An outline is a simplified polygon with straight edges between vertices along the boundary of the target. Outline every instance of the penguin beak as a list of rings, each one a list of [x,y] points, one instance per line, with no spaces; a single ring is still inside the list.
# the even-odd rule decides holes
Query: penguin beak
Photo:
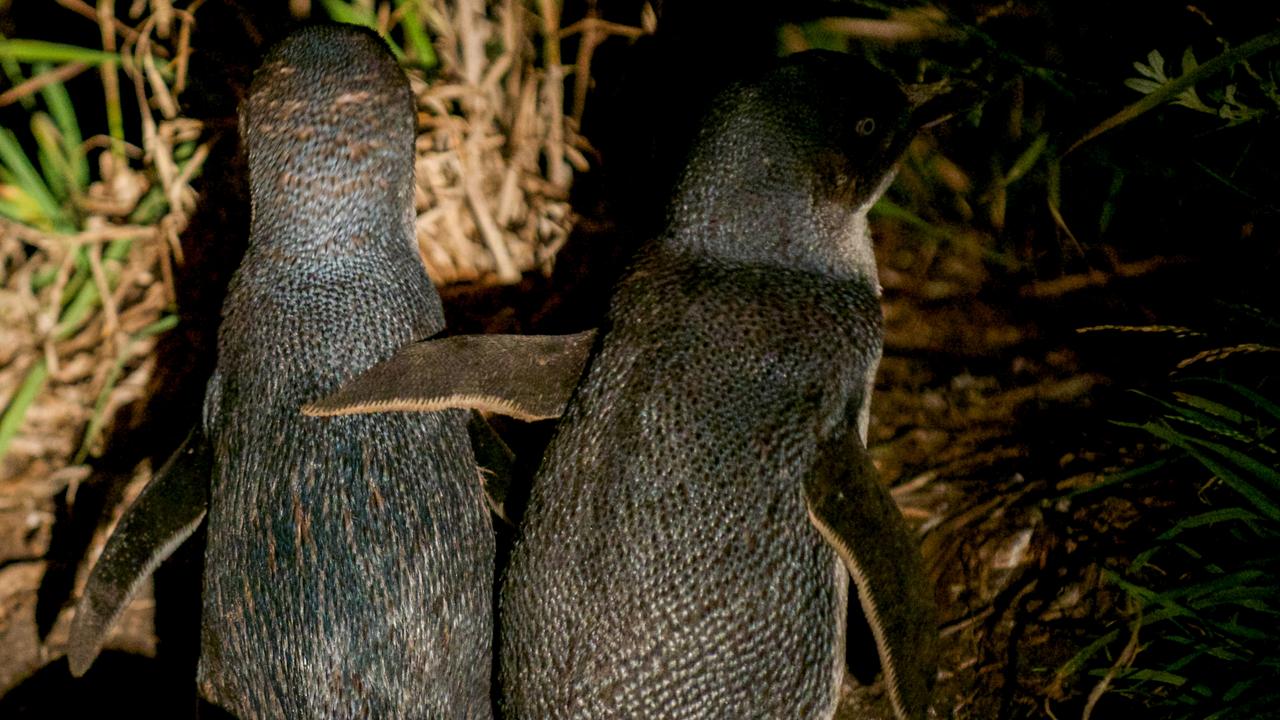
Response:
[[[878,197],[893,176],[894,168],[909,144],[919,131],[935,126],[976,106],[983,98],[972,83],[953,81],[943,81],[929,84],[905,84],[900,86],[910,103],[904,117],[900,117],[896,131],[886,135],[884,144],[868,160],[859,172],[851,173],[855,178],[844,194],[846,201],[857,207],[868,198]]]
[[[912,134],[917,131],[933,127],[969,110],[979,104],[983,98],[974,84],[969,82],[952,80],[945,80],[935,83],[908,84],[901,86],[911,104],[909,127]]]

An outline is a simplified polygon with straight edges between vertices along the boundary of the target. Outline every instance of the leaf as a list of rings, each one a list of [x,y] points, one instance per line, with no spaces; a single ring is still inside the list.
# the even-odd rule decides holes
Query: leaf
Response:
[[[1184,51],[1181,60],[1181,69],[1183,74],[1189,73],[1197,68],[1199,64],[1195,57],[1192,47],[1188,46]]]
[[[1257,678],[1250,678],[1250,679],[1235,683],[1223,696],[1224,701],[1229,702],[1234,700],[1256,683]]]
[[[1168,80],[1164,73],[1162,59],[1158,52],[1153,50],[1148,59],[1148,64],[1144,64],[1139,61],[1133,62],[1133,67],[1137,72],[1145,77],[1155,81],[1158,84],[1162,84]],[[1155,62],[1150,61],[1154,55]]]
[[[1280,44],[1280,28],[1252,39],[1241,45],[1214,58],[1164,85],[1158,90],[1147,95],[1104,120],[1069,146],[1064,155],[1069,154],[1091,140],[1146,113],[1178,95],[1188,87],[1253,55]]]
[[[1124,85],[1145,95],[1154,92],[1160,88],[1162,83],[1152,80],[1137,78],[1131,78],[1124,81]]]
[[[1166,77],[1164,69],[1164,61],[1161,53],[1158,50],[1154,49],[1148,54],[1148,65],[1156,72],[1158,77]]]
[[[932,237],[950,239],[951,235],[941,229],[936,227],[910,210],[894,203],[886,197],[882,197],[870,210],[870,214],[875,217],[896,220],[919,230]]]
[[[1217,115],[1220,113],[1203,102],[1199,97],[1194,88],[1188,88],[1180,93],[1171,103],[1197,111],[1213,115]]]
[[[1057,226],[1070,240],[1077,249],[1082,248],[1081,244],[1069,227],[1061,211],[1061,169],[1060,158],[1050,158],[1048,165],[1048,181],[1046,189],[1046,202],[1051,216]]]

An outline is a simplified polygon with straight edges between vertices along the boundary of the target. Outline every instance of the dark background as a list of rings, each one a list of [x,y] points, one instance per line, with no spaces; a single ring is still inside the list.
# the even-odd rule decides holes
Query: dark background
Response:
[[[1228,86],[1259,115],[1241,123],[1166,104],[1067,153],[1073,141],[1141,96],[1124,84],[1155,49],[1173,77],[1187,48],[1202,62],[1280,26],[1277,10],[1269,3],[1207,2],[944,3],[933,7],[945,38],[889,43],[839,36],[814,23],[824,17],[887,18],[890,6],[858,2],[733,3],[668,0],[655,4],[659,33],[632,42],[616,37],[599,46],[582,133],[593,144],[593,169],[575,180],[572,204],[581,218],[552,275],[528,274],[519,285],[442,287],[451,332],[565,332],[593,326],[606,306],[609,290],[637,244],[661,228],[663,205],[698,117],[715,89],[774,57],[795,40],[866,54],[905,82],[954,81],[974,99],[911,147],[887,207],[874,214],[886,294],[887,348],[875,402],[872,448],[877,464],[921,534],[938,589],[948,647],[937,705],[944,717],[998,718],[1079,717],[1129,635],[1127,630],[1063,676],[1081,649],[1131,620],[1135,610],[1103,571],[1119,571],[1192,510],[1232,505],[1201,467],[1177,461],[1148,485],[1124,483],[1078,498],[1071,493],[1160,456],[1161,445],[1111,421],[1142,421],[1151,405],[1131,388],[1160,396],[1181,380],[1176,364],[1201,350],[1244,344],[1280,346],[1275,318],[1280,200],[1275,49],[1197,84],[1198,95],[1217,108]],[[188,260],[177,280],[182,324],[163,341],[151,401],[94,468],[100,478],[124,476],[144,457],[164,458],[195,420],[213,359],[218,307],[247,235],[246,185],[235,134],[235,112],[261,51],[293,26],[282,3],[209,2],[199,11],[190,87],[183,108],[221,137],[201,181],[202,204],[182,240]],[[42,717],[78,709],[129,708],[132,715],[165,715],[190,708],[201,548],[197,537],[157,576],[158,661],[117,652],[101,658],[87,679],[73,683],[57,660],[0,699],[0,715]],[[103,509],[119,494],[118,479],[82,487],[75,513],[59,519],[40,596],[47,625],[70,598],[72,577]],[[24,0],[0,14],[3,35],[95,46],[98,28],[75,20],[53,2]],[[1275,353],[1243,353],[1198,372],[1274,395]],[[1173,716],[1159,687],[1106,694],[1091,716]],[[566,3],[565,21],[591,13],[635,25],[641,2]],[[503,426],[521,457],[536,457],[550,427]],[[1096,325],[1178,326],[1201,332],[1200,341],[1170,332],[1076,332]],[[1198,546],[1253,546],[1228,530],[1197,539]],[[102,92],[91,72],[68,83],[74,98]],[[1211,662],[1193,670],[1216,693],[1224,682]],[[1016,181],[1005,180],[1037,141],[1044,147]],[[5,127],[22,125],[20,107],[0,108]],[[102,126],[94,102],[85,102],[84,127]],[[1160,667],[1164,650],[1152,643],[1143,661]],[[1176,564],[1164,569],[1171,582],[1190,575]],[[1253,657],[1252,665],[1269,668],[1275,657]],[[1274,571],[1274,553],[1258,566]]]

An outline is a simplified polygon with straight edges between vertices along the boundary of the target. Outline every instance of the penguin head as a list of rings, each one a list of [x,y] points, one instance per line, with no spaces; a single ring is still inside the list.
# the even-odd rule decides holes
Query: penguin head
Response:
[[[738,91],[733,112],[749,117],[756,116],[766,135],[773,138],[778,162],[795,174],[793,180],[807,187],[818,201],[830,200],[851,209],[867,209],[891,181],[896,161],[917,130],[913,103],[895,79],[863,60],[848,54],[825,51],[811,51],[788,56],[755,83],[745,85]]]
[[[731,260],[871,275],[875,271],[865,214],[893,179],[895,163],[920,124],[915,105],[894,78],[856,56],[826,51],[809,51],[784,58],[758,76],[733,85],[715,98],[695,142],[672,205],[665,243]]]
[[[298,250],[300,238],[316,238],[328,251],[345,252],[351,240],[369,240],[388,224],[402,225],[412,211],[413,183],[414,104],[408,81],[383,40],[369,29],[347,25],[316,25],[291,34],[269,51],[255,75],[241,111],[240,128],[248,160],[255,229],[253,242],[285,237]],[[345,227],[345,239],[330,234]]]

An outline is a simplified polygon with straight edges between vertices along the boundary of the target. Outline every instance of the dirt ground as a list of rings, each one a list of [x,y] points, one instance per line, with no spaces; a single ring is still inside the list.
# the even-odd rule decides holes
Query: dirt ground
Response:
[[[1062,318],[1083,316],[1078,308],[1064,314],[1073,293],[1031,285],[995,291],[979,256],[960,245],[936,247],[881,223],[879,252],[885,289],[886,347],[874,397],[871,448],[876,465],[920,539],[940,604],[944,653],[935,706],[941,718],[1031,717],[1053,703],[1079,694],[1053,675],[1116,610],[1114,597],[1098,587],[1096,567],[1072,551],[1082,526],[1125,522],[1132,507],[1087,516],[1065,496],[1073,489],[1095,482],[1101,471],[1126,464],[1124,455],[1099,456],[1097,400],[1112,390],[1108,375],[1082,360],[1075,323]],[[74,696],[104,707],[117,702],[134,710],[161,669],[146,660],[157,655],[156,598],[148,586],[133,603],[108,642],[109,654],[85,681],[70,682],[62,657],[74,594],[107,535],[105,524],[92,529],[92,537],[66,537],[80,486],[116,485],[123,489],[99,500],[114,520],[149,478],[149,464],[143,463],[131,477],[91,478],[84,473],[13,478],[0,487],[0,659],[0,687],[13,689],[1,704],[33,718]],[[505,329],[519,325],[508,291],[446,294],[454,326]],[[875,690],[848,694],[844,717],[869,701],[872,714],[883,711],[883,700]],[[1088,290],[1089,304],[1096,305],[1099,293],[1121,297],[1137,287],[1121,285]],[[188,603],[196,591],[189,575],[175,595]],[[534,295],[553,289],[541,281]],[[68,551],[80,541],[84,552]]]
[[[874,222],[884,299],[886,346],[873,399],[870,449],[876,466],[920,540],[940,611],[943,653],[935,702],[937,717],[991,719],[1078,717],[1100,678],[1061,671],[1082,648],[1123,621],[1124,595],[1101,581],[1103,569],[1127,558],[1126,532],[1157,519],[1167,504],[1158,497],[1130,499],[1078,495],[1107,475],[1142,462],[1150,448],[1119,437],[1108,421],[1123,414],[1126,390],[1157,365],[1147,344],[1139,365],[1131,347],[1078,329],[1106,323],[1143,323],[1163,316],[1153,303],[1177,304],[1183,289],[1199,282],[1200,259],[1150,257],[1151,242],[1133,253],[1146,259],[1109,262],[1073,257],[1038,281],[1027,267],[1005,273],[982,239],[918,231],[908,223],[881,218]],[[183,241],[192,274],[203,275],[179,300],[184,322],[162,344],[156,371],[104,456],[89,465],[56,472],[37,465],[0,480],[0,718],[41,718],[88,712],[137,717],[189,716],[198,618],[200,537],[193,538],[145,587],[115,628],[106,651],[85,679],[72,680],[63,658],[72,604],[113,523],[194,422],[211,360],[217,310],[244,223],[242,190],[210,183],[204,209]],[[598,210],[599,197],[575,187],[575,211],[582,216],[550,279],[533,273],[510,288],[446,288],[442,291],[452,332],[567,332],[587,327],[634,239],[619,240],[621,222]],[[642,159],[653,147],[630,137],[654,118],[615,98],[630,121],[590,137],[597,146]],[[879,688],[849,688],[840,718],[888,717]],[[536,457],[549,428],[517,429],[511,443],[527,459]],[[1031,213],[1044,213],[1044,195],[1011,205],[1006,240]],[[1026,239],[1036,259],[1067,243],[1051,233]],[[225,129],[234,127],[232,100],[213,93]],[[1011,167],[1030,139],[1005,147],[1004,168]],[[1092,717],[1115,717],[1105,695]],[[645,184],[624,174],[613,181],[634,189]],[[1008,114],[1022,116],[1024,99],[1018,93]],[[207,178],[223,171],[211,163]],[[1104,112],[1090,108],[1091,123]]]

